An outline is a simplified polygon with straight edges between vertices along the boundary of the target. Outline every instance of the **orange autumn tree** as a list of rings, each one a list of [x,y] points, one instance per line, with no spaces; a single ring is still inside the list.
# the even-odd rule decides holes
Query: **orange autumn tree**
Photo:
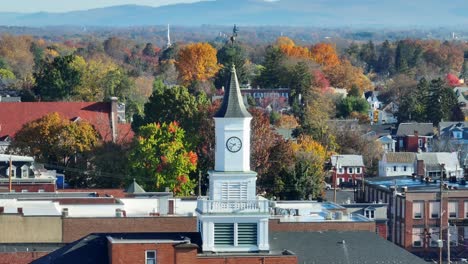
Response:
[[[337,65],[340,64],[340,60],[338,56],[335,48],[332,44],[326,43],[320,43],[313,45],[311,48],[311,56],[314,61],[323,66],[328,67],[332,67]]]
[[[206,81],[211,78],[214,77],[221,67],[218,63],[216,55],[217,55],[216,49],[207,43],[197,43],[193,44],[190,44],[180,49],[177,56],[176,67],[179,73],[179,77],[182,81],[184,85],[187,85],[194,81]]]
[[[364,74],[362,68],[357,67],[353,66],[349,60],[345,59],[341,63],[334,66],[324,68],[324,72],[327,78],[330,82],[331,86],[339,88],[344,88],[349,91],[350,91],[353,86],[356,86],[359,90],[360,93],[372,89],[372,84],[368,77]]]
[[[294,42],[295,41],[293,41],[287,37],[282,36],[277,39],[276,44],[279,48],[281,52],[289,57],[303,58],[307,58],[310,59],[311,55],[310,56],[310,52],[306,47],[296,46]]]
[[[198,159],[197,155],[192,151],[188,150],[187,144],[185,140],[185,132],[176,122],[158,124],[153,123],[140,127],[135,141],[135,145],[130,155],[130,166],[132,170],[132,176],[136,178],[140,184],[142,184],[146,190],[162,190],[167,186],[176,194],[184,196],[190,195],[195,185],[193,181],[189,178],[189,173],[195,171]]]

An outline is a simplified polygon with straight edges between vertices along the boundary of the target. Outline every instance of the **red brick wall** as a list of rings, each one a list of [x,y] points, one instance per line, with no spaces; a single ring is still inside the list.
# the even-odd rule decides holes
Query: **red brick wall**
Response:
[[[383,238],[386,239],[387,239],[388,235],[387,224],[385,223],[377,223],[376,226],[376,230],[378,235]]]
[[[31,262],[36,259],[46,255],[50,252],[17,252],[15,253],[0,253],[0,264],[26,264]]]
[[[197,232],[196,217],[147,217],[135,218],[63,218],[63,242],[67,243],[72,242],[85,236],[91,233],[106,232]]]
[[[174,244],[166,244],[144,243],[129,243],[127,244],[111,244],[110,247],[111,264],[126,264],[130,263],[135,264],[145,264],[145,250],[155,250],[156,252],[157,263],[161,263],[168,264],[175,263]]]
[[[16,192],[22,192],[22,190],[26,190],[29,192],[38,192],[40,188],[46,192],[55,192],[56,190],[56,185],[54,184],[49,183],[39,184],[20,184],[14,183],[16,184],[12,184],[12,189]],[[8,183],[4,184],[0,184],[0,187],[4,188],[8,188],[7,189],[8,192],[9,185]]]
[[[277,219],[271,219],[269,222],[269,230],[274,232],[279,231],[306,231],[304,232],[321,231],[335,230],[342,231],[358,231],[366,231],[375,232],[376,228],[375,222],[304,222],[300,223],[294,222],[289,223],[281,222]]]

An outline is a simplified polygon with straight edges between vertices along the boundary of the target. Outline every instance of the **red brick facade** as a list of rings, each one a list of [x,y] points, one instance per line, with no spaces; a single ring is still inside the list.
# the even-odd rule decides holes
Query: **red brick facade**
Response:
[[[64,218],[62,223],[63,227],[63,242],[66,243],[72,242],[86,236],[91,233],[125,232],[197,232],[197,219],[194,217],[130,217],[128,218]]]
[[[228,255],[218,256],[220,255],[212,256],[197,255],[197,246],[192,244],[179,244],[163,243],[159,244],[153,243],[120,243],[116,244],[109,242],[108,246],[109,250],[110,264],[125,264],[129,263],[136,264],[145,264],[146,251],[155,251],[157,263],[172,264],[227,264],[297,264],[297,256],[291,255],[266,255],[262,256],[254,255],[250,256],[246,255],[242,256]]]
[[[0,264],[26,264],[30,263],[34,260],[41,257],[46,255],[50,253],[48,252],[24,252],[6,253],[2,252],[1,254],[0,252]]]
[[[376,226],[374,221],[366,222],[341,222],[337,221],[323,222],[281,222],[277,219],[271,219],[269,222],[269,232],[290,231],[302,231],[306,232],[329,231],[351,231],[366,231],[375,232]]]
[[[55,183],[24,183],[26,184],[19,183],[15,183],[13,184],[12,185],[12,190],[15,192],[20,192],[24,191],[31,192],[39,192],[40,190],[44,192],[53,192],[57,191]],[[0,183],[0,190],[7,191],[8,193],[9,183]]]

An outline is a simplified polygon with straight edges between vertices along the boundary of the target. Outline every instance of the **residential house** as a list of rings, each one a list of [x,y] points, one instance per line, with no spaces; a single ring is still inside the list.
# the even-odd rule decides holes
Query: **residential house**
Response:
[[[377,139],[377,140],[381,145],[385,153],[390,152],[395,152],[395,150],[396,140],[392,139],[393,138],[389,135],[385,136],[383,136]]]
[[[364,164],[363,159],[361,155],[333,155],[331,158],[331,163],[334,169],[333,176],[335,178],[335,182],[337,186],[342,185],[346,183],[347,184],[355,185],[357,180],[363,178],[364,172]]]
[[[57,176],[55,170],[47,170],[39,164],[34,163],[33,157],[13,155],[0,154],[0,192],[10,192],[8,191],[17,192],[55,192],[57,188],[56,185],[56,180]],[[10,171],[12,178],[9,177]],[[10,188],[10,180],[11,182],[11,191]]]
[[[458,157],[458,153],[454,152],[435,152],[433,153],[418,153],[416,159],[416,173],[418,176],[429,177],[440,177],[443,168],[444,174],[445,175],[450,178],[455,179],[459,179],[464,178],[463,169],[460,165]],[[442,168],[442,164],[445,166]]]
[[[395,102],[390,102],[390,103],[383,107],[378,113],[377,124],[395,124],[398,122],[397,115],[398,110],[398,106]]]
[[[468,87],[464,86],[462,87],[457,87],[453,88],[459,104],[463,111],[466,111],[468,106],[468,99],[467,101],[468,95]]]
[[[468,253],[466,249],[468,238],[468,187],[464,181],[443,183],[442,203],[440,196],[440,181],[427,179],[422,180],[417,177],[395,177],[390,180],[386,177],[367,178],[363,190],[360,183],[356,192],[363,202],[372,202],[381,201],[389,204],[388,211],[388,220],[389,240],[415,254],[426,259],[438,259],[439,254],[438,239],[443,240],[443,254],[445,259],[447,254],[447,241],[450,241],[450,251],[453,259],[468,258]],[[439,213],[441,204],[443,213]],[[447,238],[447,230],[450,234],[450,238]],[[444,236],[439,236],[441,229]]]
[[[117,102],[117,98],[112,97],[110,102],[9,102],[1,103],[0,110],[0,139],[3,139],[2,146],[8,143],[7,139],[14,139],[15,134],[21,129],[24,124],[38,119],[48,114],[55,112],[73,121],[80,120],[84,120],[90,123],[96,129],[103,141],[123,142],[130,141],[133,136],[130,124],[125,121],[125,105]]]
[[[438,140],[434,142],[434,146],[437,146],[438,151],[453,152],[457,152],[462,166],[466,169],[468,169],[468,122],[439,122],[439,136]]]
[[[388,153],[384,153],[382,158],[379,162],[379,176],[411,176],[415,173],[415,169],[416,153],[410,152],[390,152]]]
[[[434,128],[432,123],[401,123],[398,127],[395,137],[396,142],[397,140],[396,149],[397,152],[432,152],[432,140],[434,136]]]

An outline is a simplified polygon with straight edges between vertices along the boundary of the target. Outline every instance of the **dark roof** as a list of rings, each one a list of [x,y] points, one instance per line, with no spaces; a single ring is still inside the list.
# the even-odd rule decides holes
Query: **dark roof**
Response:
[[[228,89],[224,94],[223,101],[221,107],[215,115],[214,117],[239,118],[248,117],[252,117],[250,113],[247,110],[243,102],[243,99],[241,94],[239,85],[234,65],[233,64],[231,71],[230,83]]]
[[[378,236],[376,233],[363,231],[328,231],[324,232],[270,232],[270,244],[271,250],[280,250],[287,249],[298,255],[298,263],[304,264],[335,263],[377,263],[382,264],[391,263],[412,264],[427,263],[414,255],[392,243]]]
[[[134,194],[135,193],[145,193],[145,190],[137,183],[135,179],[133,179],[133,181],[128,187],[125,192],[128,193]]]
[[[396,135],[397,136],[405,136],[414,135],[416,130],[417,131],[419,136],[433,136],[434,134],[434,128],[432,123],[401,123],[398,128]]]
[[[184,238],[189,238],[192,244],[196,244],[201,249],[201,237],[199,232],[178,232],[176,233],[94,233],[69,244],[55,251],[32,262],[34,264],[82,264],[109,263],[108,248],[108,236],[119,239],[138,240],[158,240],[162,239],[167,240],[184,240]]]

